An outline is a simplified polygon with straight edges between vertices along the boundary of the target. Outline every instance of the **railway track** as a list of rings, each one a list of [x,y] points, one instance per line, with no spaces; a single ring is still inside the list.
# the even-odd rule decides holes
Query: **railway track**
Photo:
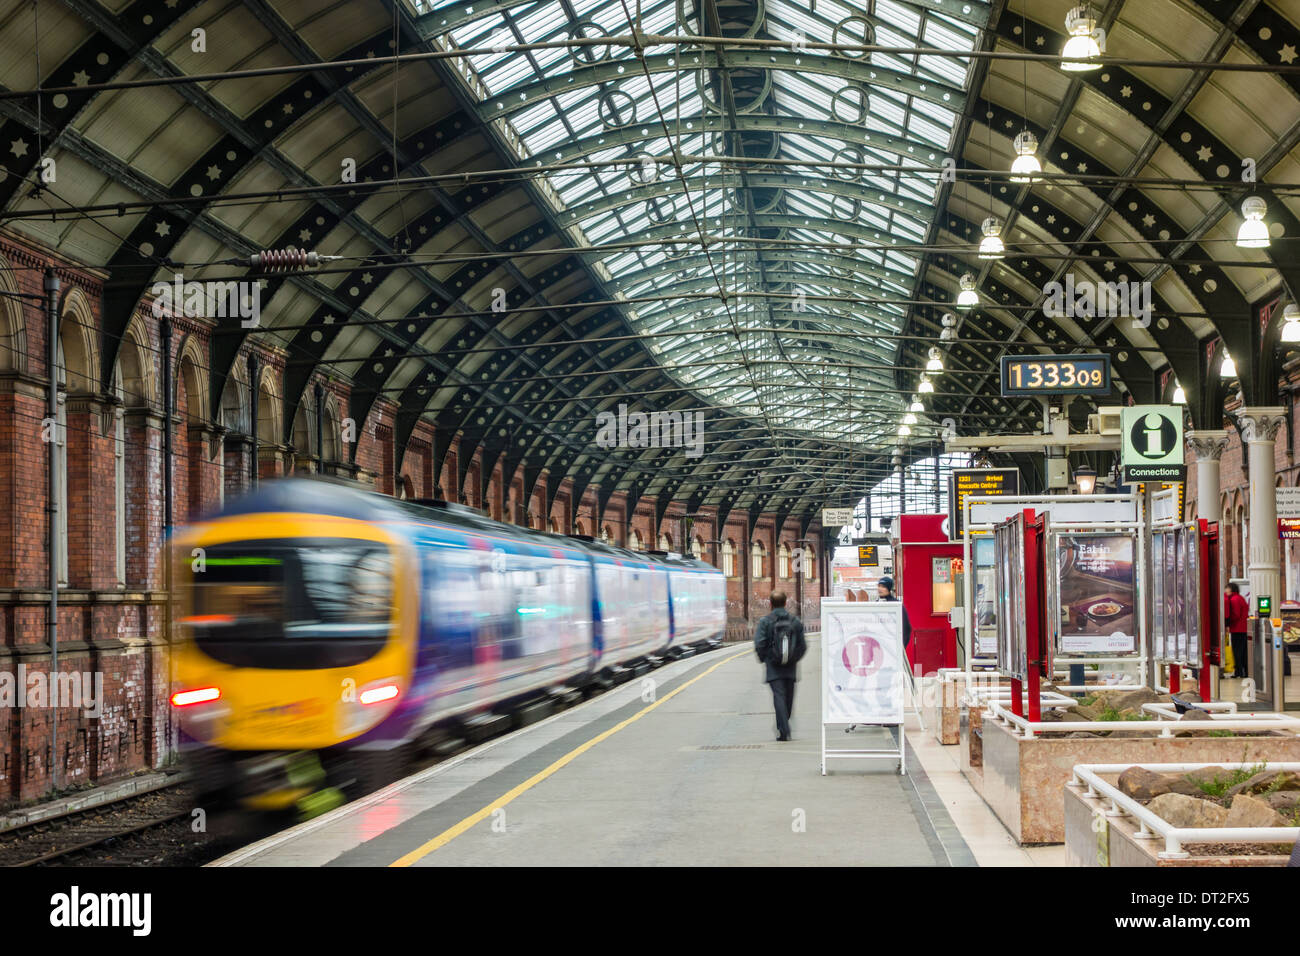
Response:
[[[91,807],[76,809],[0,833],[0,866],[19,867],[50,865],[120,865],[144,863],[172,855],[170,848],[188,843],[192,849],[205,842],[204,835],[193,833],[189,825],[194,801],[185,784],[176,783],[143,793],[138,793]],[[168,828],[176,832],[163,835]]]

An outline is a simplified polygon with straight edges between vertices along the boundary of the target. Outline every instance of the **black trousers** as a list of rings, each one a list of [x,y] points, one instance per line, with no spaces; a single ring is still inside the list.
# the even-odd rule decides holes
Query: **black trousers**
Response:
[[[1248,672],[1247,665],[1248,652],[1247,647],[1247,632],[1232,632],[1231,637],[1232,650],[1234,659],[1234,677],[1246,677]]]
[[[791,734],[790,717],[793,709],[795,678],[778,678],[769,682],[772,690],[779,739],[789,739]]]

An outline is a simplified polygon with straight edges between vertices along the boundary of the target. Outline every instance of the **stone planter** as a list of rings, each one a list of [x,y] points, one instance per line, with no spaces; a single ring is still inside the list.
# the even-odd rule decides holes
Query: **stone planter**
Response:
[[[1165,841],[1141,835],[1139,822],[1126,814],[1108,813],[1109,802],[1097,796],[1089,796],[1085,790],[1067,787],[1064,793],[1063,809],[1065,829],[1066,864],[1072,866],[1095,867],[1228,867],[1287,867],[1291,848],[1280,846],[1255,853],[1239,852],[1245,848],[1224,846],[1201,848],[1188,844],[1189,856],[1181,859],[1160,858]]]
[[[1064,806],[1061,795],[1077,764],[1216,763],[1233,766],[1243,763],[1300,761],[1300,736],[1282,732],[1250,737],[1094,737],[1078,738],[1046,734],[1027,739],[1014,734],[1009,727],[984,715],[982,722],[982,780],[977,790],[1020,845],[1057,844],[1065,842]]]

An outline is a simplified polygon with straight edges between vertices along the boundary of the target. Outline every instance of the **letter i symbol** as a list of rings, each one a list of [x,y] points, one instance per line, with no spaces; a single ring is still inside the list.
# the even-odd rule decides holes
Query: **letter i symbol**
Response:
[[[1153,414],[1147,416],[1144,420],[1144,431],[1146,438],[1146,447],[1145,454],[1152,456],[1158,456],[1163,454],[1161,439],[1161,426],[1162,422],[1159,416]]]

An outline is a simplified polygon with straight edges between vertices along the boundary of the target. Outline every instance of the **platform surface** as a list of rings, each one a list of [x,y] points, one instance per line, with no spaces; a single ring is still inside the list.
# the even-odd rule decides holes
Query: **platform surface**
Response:
[[[359,801],[231,854],[213,865],[323,866],[456,865],[917,865],[972,865],[976,862],[912,751],[906,777],[889,761],[832,762],[833,773],[821,776],[819,744],[819,642],[813,637],[796,687],[793,741],[776,742],[771,694],[750,646],[734,645],[667,665],[592,700],[429,769]],[[850,736],[838,730],[830,736],[830,746],[890,746],[889,730],[865,727]]]

